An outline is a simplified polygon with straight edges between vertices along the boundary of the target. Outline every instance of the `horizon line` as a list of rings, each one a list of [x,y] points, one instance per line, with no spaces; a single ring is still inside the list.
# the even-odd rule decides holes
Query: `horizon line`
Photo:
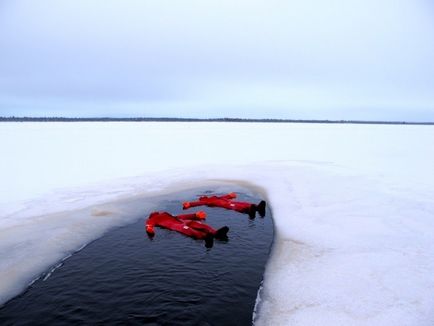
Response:
[[[49,117],[29,117],[25,116],[21,117],[11,116],[5,117],[0,115],[0,121],[3,122],[60,122],[106,122],[112,121],[139,122],[219,122],[251,122],[274,123],[328,123],[367,124],[397,124],[420,125],[434,125],[434,121],[416,121],[394,120],[390,121],[380,120],[375,120],[331,119],[296,119],[262,118],[230,118],[226,117],[222,118],[185,118],[163,117],[125,117],[121,118],[117,117],[61,117],[57,116]]]

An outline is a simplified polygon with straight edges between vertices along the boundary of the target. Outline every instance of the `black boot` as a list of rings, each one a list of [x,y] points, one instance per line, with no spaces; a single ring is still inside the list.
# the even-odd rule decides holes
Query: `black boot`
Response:
[[[217,230],[215,235],[214,236],[216,239],[221,240],[226,240],[228,239],[227,234],[229,230],[230,229],[226,226],[223,227]]]
[[[263,217],[265,216],[266,212],[266,202],[262,200],[257,206],[257,210],[260,216]]]
[[[250,219],[254,219],[256,215],[257,207],[255,204],[252,204],[249,209],[248,214]]]
[[[211,234],[209,234],[205,237],[204,241],[205,239],[205,247],[208,248],[212,248],[213,246],[214,240],[214,236]]]

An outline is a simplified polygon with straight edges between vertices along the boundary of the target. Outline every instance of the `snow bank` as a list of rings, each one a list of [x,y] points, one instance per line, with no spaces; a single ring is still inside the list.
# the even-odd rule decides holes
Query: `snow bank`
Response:
[[[21,291],[28,283],[58,261],[84,244],[98,237],[111,227],[127,223],[152,207],[158,195],[208,184],[231,184],[248,187],[264,196],[270,203],[275,221],[276,237],[271,258],[267,268],[256,321],[256,325],[378,325],[431,325],[434,321],[434,200],[434,155],[431,148],[434,137],[434,128],[429,126],[199,123],[2,123],[0,127],[0,143],[2,150],[0,172],[0,302],[4,302]],[[127,200],[133,196],[143,198],[143,205],[130,207]]]

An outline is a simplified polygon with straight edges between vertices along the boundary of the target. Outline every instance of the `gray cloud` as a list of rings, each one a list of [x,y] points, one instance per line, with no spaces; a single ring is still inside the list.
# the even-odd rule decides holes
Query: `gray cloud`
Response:
[[[20,112],[37,115],[45,113],[80,115],[176,115],[237,116],[241,115],[286,117],[334,115],[372,117],[378,109],[391,119],[412,116],[416,120],[434,115],[434,41],[434,12],[428,1],[357,1],[244,1],[120,1],[110,0],[42,1],[3,1],[0,8],[0,114],[9,115]]]

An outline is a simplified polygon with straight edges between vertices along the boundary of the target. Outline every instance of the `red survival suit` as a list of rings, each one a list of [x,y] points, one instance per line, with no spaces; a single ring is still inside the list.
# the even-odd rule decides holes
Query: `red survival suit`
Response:
[[[206,212],[201,211],[191,214],[186,214],[174,216],[166,212],[152,212],[146,221],[146,232],[151,237],[155,236],[154,226],[157,226],[179,232],[195,239],[204,239],[207,247],[212,247],[213,239],[214,238],[222,240],[227,239],[227,234],[229,227],[225,226],[217,230],[206,224],[199,221],[206,219]]]
[[[248,214],[250,218],[254,218],[257,210],[261,217],[265,216],[265,208],[266,204],[265,201],[261,201],[258,205],[247,202],[232,201],[238,196],[233,192],[228,194],[220,196],[201,196],[198,201],[190,202],[183,202],[183,209],[187,209],[191,207],[203,206],[214,207],[220,207],[231,210],[234,210],[238,212]]]

